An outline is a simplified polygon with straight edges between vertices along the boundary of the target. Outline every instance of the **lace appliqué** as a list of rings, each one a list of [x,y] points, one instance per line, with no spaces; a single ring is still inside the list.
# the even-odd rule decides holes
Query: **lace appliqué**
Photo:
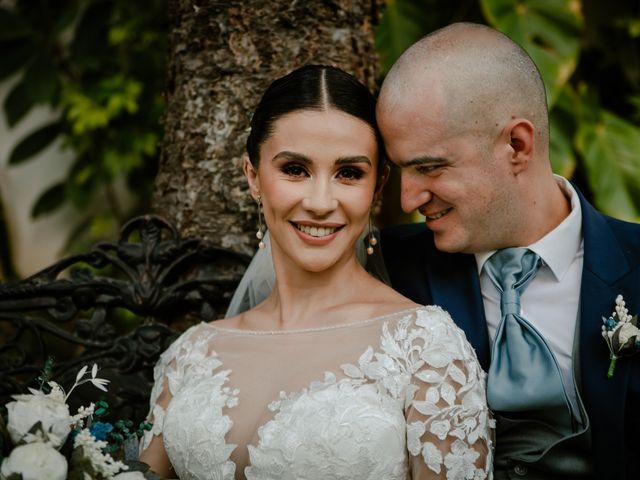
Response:
[[[371,346],[360,358],[357,365],[343,365],[344,373],[357,382],[374,381],[381,394],[404,400],[406,409],[416,409],[418,420],[407,424],[407,449],[412,456],[421,455],[427,467],[432,471],[439,474],[444,464],[447,479],[484,479],[489,477],[491,461],[491,430],[495,425],[485,401],[485,374],[479,367],[471,348],[445,311],[438,307],[430,306],[416,311],[414,322],[409,315],[399,321],[393,333],[384,324],[381,339],[382,353],[374,352]],[[472,447],[478,442],[486,444],[489,457],[484,463],[487,468],[479,468],[474,464],[481,454]]]
[[[234,424],[229,417],[223,414],[223,408],[237,406],[239,391],[223,386],[229,379],[230,370],[217,371],[222,364],[215,353],[210,352],[210,342],[215,333],[210,330],[199,330],[196,325],[185,332],[162,356],[154,371],[155,384],[151,395],[153,429],[143,438],[142,449],[147,447],[152,436],[162,433],[166,451],[177,474],[183,480],[209,478],[231,480],[235,479],[235,464],[228,459],[237,445],[226,444],[225,437]],[[166,411],[156,403],[163,389],[163,378],[166,378],[172,398]]]
[[[389,397],[380,398],[374,385],[359,386],[348,378],[337,381],[334,373],[326,372],[323,382],[315,382],[301,392],[290,394],[281,391],[279,400],[272,402],[269,409],[277,412],[274,418],[258,430],[259,446],[248,446],[252,466],[245,468],[247,480],[292,480],[304,478],[343,479],[375,479],[402,480],[407,479],[404,418],[397,402]]]

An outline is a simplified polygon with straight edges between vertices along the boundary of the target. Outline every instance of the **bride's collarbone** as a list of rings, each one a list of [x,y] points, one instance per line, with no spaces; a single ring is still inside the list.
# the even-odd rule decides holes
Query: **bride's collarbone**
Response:
[[[279,331],[312,329],[344,325],[388,315],[418,307],[419,305],[404,298],[380,299],[375,295],[371,295],[351,301],[321,306],[313,309],[263,311],[256,309],[244,313],[234,319],[227,319],[226,324],[221,323],[217,325],[243,330],[254,331]]]

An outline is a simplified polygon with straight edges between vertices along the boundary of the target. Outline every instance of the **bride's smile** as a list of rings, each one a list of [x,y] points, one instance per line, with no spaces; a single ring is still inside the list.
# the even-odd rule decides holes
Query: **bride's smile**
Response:
[[[323,225],[306,224],[295,222],[290,222],[298,231],[303,241],[309,242],[313,245],[321,245],[329,242],[334,238],[337,233],[344,225],[331,225],[333,226]]]

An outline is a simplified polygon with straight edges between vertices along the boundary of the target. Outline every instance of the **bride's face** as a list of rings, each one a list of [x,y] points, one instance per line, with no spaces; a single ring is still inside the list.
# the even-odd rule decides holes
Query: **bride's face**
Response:
[[[354,254],[354,245],[366,225],[376,186],[378,151],[375,135],[368,123],[341,111],[332,109],[327,111],[301,110],[286,115],[275,122],[273,131],[260,148],[260,164],[255,170],[246,159],[245,170],[255,197],[259,192],[262,200],[264,216],[270,233],[274,253],[308,271],[319,272],[330,268],[339,262],[345,261]]]

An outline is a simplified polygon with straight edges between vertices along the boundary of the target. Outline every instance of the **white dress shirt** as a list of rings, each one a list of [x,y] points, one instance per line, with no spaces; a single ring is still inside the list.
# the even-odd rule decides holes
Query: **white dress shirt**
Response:
[[[566,179],[556,175],[556,180],[571,204],[571,212],[559,225],[539,240],[527,247],[539,255],[543,262],[536,275],[521,295],[521,313],[542,335],[554,354],[559,365],[567,392],[573,405],[575,413],[577,404],[572,365],[572,355],[576,322],[578,318],[580,293],[584,251],[583,245],[581,209],[577,192]],[[489,335],[492,343],[501,320],[500,295],[496,287],[483,269],[484,264],[495,251],[475,254]]]

